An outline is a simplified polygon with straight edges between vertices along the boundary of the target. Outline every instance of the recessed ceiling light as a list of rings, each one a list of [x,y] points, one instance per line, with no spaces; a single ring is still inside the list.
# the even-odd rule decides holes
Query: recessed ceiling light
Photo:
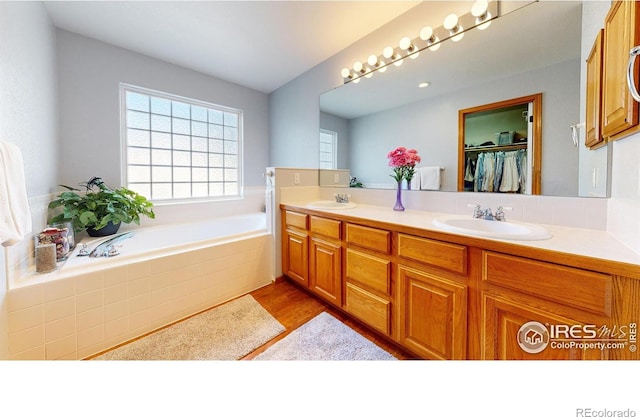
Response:
[[[420,88],[425,88],[429,86],[430,84],[430,82],[422,82],[417,86]]]

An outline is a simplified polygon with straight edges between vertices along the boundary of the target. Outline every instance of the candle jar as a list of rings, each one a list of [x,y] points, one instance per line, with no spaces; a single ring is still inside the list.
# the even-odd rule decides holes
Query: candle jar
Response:
[[[66,229],[67,231],[67,239],[69,246],[69,251],[73,251],[75,247],[75,236],[73,224],[72,222],[63,222],[61,223],[55,223],[48,226],[48,227],[60,229]]]
[[[55,270],[57,266],[56,247],[55,243],[42,243],[40,240],[40,236],[36,234],[35,239],[35,257],[36,273],[46,273]]]
[[[40,244],[55,244],[56,258],[57,262],[62,261],[67,259],[70,249],[68,239],[68,229],[60,229],[52,227],[43,230],[38,236],[38,240]]]

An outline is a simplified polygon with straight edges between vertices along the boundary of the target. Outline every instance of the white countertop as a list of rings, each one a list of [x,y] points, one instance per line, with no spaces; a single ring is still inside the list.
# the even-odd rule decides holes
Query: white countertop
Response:
[[[519,240],[497,239],[462,233],[458,233],[442,229],[432,223],[434,219],[438,217],[451,215],[451,213],[443,213],[413,210],[395,211],[389,207],[357,204],[355,208],[343,209],[312,209],[312,210],[324,213],[350,217],[356,219],[364,219],[443,233],[465,236],[473,238],[504,242],[527,247],[542,249],[636,265],[640,266],[640,255],[632,250],[605,231],[542,224],[538,224],[546,229],[553,235],[550,239],[542,240]],[[305,209],[311,209],[307,205],[311,201],[298,201],[296,202],[282,202],[284,204]]]

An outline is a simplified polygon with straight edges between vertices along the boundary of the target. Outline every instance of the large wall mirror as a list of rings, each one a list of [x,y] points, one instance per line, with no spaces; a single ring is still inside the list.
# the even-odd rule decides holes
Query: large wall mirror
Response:
[[[358,83],[347,83],[320,96],[320,129],[336,132],[337,141],[334,167],[347,170],[367,188],[393,188],[386,154],[399,145],[417,149],[422,159],[421,166],[442,166],[440,191],[460,191],[461,177],[464,173],[464,158],[460,158],[458,117],[461,110],[540,93],[545,100],[541,115],[538,189],[531,187],[527,193],[556,196],[579,196],[580,149],[574,143],[570,128],[582,123],[580,109],[581,42],[582,3],[578,1],[546,2],[533,2],[499,17],[485,30],[469,30],[460,42],[445,41],[437,51],[423,50],[417,59],[408,59],[399,67],[390,66],[384,74],[377,74]],[[428,11],[428,1],[411,10],[416,13]],[[418,88],[423,81],[431,84],[425,88]]]

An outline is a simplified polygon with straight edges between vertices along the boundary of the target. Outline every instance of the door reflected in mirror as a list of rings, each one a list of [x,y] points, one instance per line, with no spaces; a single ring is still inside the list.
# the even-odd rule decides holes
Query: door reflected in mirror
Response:
[[[473,192],[490,192],[532,194],[540,194],[540,174],[542,94],[527,96],[465,109],[459,111],[459,142],[458,191]]]

